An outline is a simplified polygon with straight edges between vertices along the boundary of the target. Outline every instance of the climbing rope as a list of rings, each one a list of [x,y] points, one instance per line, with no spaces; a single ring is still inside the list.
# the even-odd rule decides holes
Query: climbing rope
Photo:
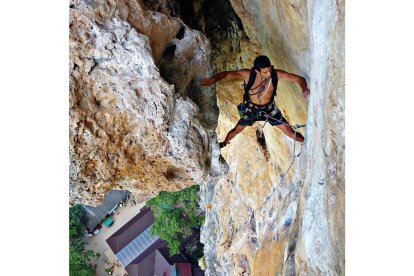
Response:
[[[263,128],[268,121],[269,118],[277,121],[281,123],[282,124],[287,125],[293,128],[295,132],[295,139],[296,137],[296,129],[301,128],[306,126],[306,124],[300,125],[297,124],[295,125],[294,126],[286,122],[284,122],[270,115],[266,114],[264,115],[266,119],[266,120],[262,127]]]
[[[292,166],[296,158],[300,156],[302,148],[301,146],[301,149],[297,155],[295,153],[295,146],[297,133],[297,129],[300,128],[307,126],[305,125],[297,125],[293,126],[288,123],[286,123],[274,118],[271,118],[277,120],[282,123],[286,124],[292,127],[295,133],[293,145],[293,155],[292,160],[288,168],[285,172],[285,173],[281,175],[281,179],[279,183],[272,191],[269,195],[265,197],[265,200],[260,206],[253,210],[253,212],[255,212],[260,209],[261,209],[264,204],[266,204],[271,197],[277,190],[285,179],[287,174]],[[253,209],[245,203],[235,187],[233,186],[238,196],[247,209],[251,209]]]
[[[291,162],[288,168],[284,174],[282,174],[281,179],[278,185],[273,190],[270,195],[269,195],[265,197],[265,201],[257,208],[252,211],[255,212],[263,206],[270,198],[279,187],[285,179],[286,176],[293,164],[296,158],[300,156],[302,148],[301,149],[297,155],[295,155],[295,151],[297,131],[298,128],[301,128],[306,126],[306,124],[301,125],[295,124],[297,125],[292,125],[286,122],[284,122],[267,114],[265,114],[266,120],[262,127],[263,128],[268,121],[269,117],[270,118],[279,122],[282,124],[290,126],[294,131],[295,133],[293,145],[293,157]],[[242,198],[235,187],[233,186],[238,196],[246,208],[251,209],[252,209],[250,206],[246,205]],[[230,102],[231,103],[237,107],[237,104]]]

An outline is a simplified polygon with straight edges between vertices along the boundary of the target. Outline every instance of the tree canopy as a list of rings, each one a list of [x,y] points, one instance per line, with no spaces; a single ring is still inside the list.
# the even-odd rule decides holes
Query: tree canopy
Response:
[[[204,221],[204,217],[197,208],[198,206],[197,198],[198,198],[199,185],[195,185],[177,192],[160,192],[158,196],[147,201],[146,204],[153,212],[155,217],[155,221],[151,229],[151,235],[157,235],[162,239],[168,242],[168,246],[170,250],[170,255],[174,255],[180,252],[180,241],[191,234],[193,228],[201,226]]]
[[[77,204],[72,207],[69,208],[69,234],[70,238],[74,239],[78,239],[83,237],[86,228],[84,223],[85,219],[85,211],[82,206],[81,204]]]
[[[90,257],[96,256],[92,250],[85,251],[84,245],[84,241],[73,241],[70,243],[69,256],[69,261],[70,259],[69,266],[70,276],[93,276],[95,271],[94,267],[90,263]]]
[[[84,233],[86,228],[84,223],[85,219],[85,211],[80,203],[69,208],[69,236],[70,240],[69,249],[69,272],[70,276],[93,276],[95,271],[94,267],[90,263],[90,258],[97,255],[91,250],[85,251],[85,242],[83,241]]]

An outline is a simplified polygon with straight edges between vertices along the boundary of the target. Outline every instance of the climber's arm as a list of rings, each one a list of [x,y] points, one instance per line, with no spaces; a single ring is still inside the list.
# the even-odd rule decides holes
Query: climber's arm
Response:
[[[307,85],[306,79],[304,77],[289,73],[285,71],[279,69],[275,71],[277,71],[278,79],[283,79],[292,82],[297,82],[300,86],[302,90],[303,96],[307,98],[309,97],[310,91]]]
[[[200,84],[206,86],[212,85],[213,84],[225,78],[243,78],[245,79],[249,77],[250,70],[248,69],[240,69],[242,70],[232,71],[224,71],[217,74],[213,77],[212,78],[208,78],[201,80]]]

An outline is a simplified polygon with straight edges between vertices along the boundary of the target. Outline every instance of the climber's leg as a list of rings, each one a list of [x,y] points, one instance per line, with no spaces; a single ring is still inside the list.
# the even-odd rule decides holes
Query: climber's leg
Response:
[[[279,124],[281,125],[274,125],[281,130],[288,136],[293,139],[295,138],[295,133],[292,127],[288,125],[284,124]],[[297,132],[296,133],[296,141],[303,143],[304,142],[304,138],[301,133]]]
[[[245,125],[241,125],[238,123],[233,129],[229,131],[224,141],[220,143],[220,146],[221,148],[227,145],[229,142],[231,140],[246,127]]]

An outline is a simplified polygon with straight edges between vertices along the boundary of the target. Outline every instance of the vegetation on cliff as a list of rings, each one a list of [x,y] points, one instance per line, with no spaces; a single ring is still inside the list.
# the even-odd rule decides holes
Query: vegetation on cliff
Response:
[[[94,267],[90,263],[90,257],[95,257],[100,253],[95,253],[91,250],[85,251],[85,243],[83,240],[85,229],[84,221],[85,219],[85,211],[80,203],[69,208],[69,237],[70,241],[69,252],[69,270],[71,276],[93,276],[95,272]]]
[[[158,196],[147,201],[146,205],[151,208],[155,217],[155,221],[152,227],[151,232],[152,235],[157,235],[162,239],[168,242],[168,246],[170,250],[170,254],[174,255],[180,252],[180,244],[182,239],[189,236],[194,228],[199,228],[204,222],[204,216],[198,208],[197,195],[200,188],[199,185],[195,185],[176,192],[160,192]]]

